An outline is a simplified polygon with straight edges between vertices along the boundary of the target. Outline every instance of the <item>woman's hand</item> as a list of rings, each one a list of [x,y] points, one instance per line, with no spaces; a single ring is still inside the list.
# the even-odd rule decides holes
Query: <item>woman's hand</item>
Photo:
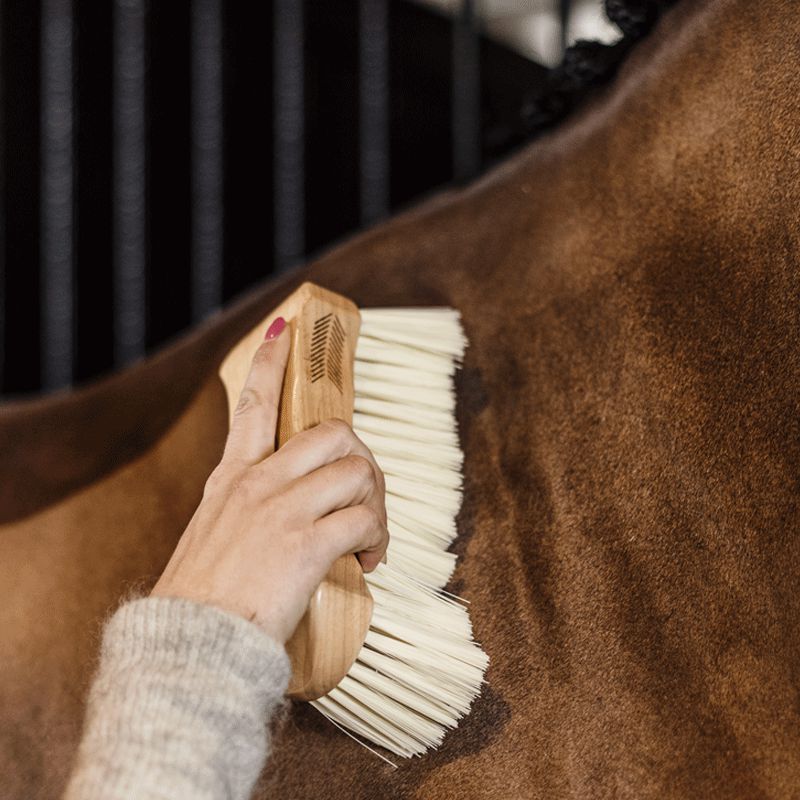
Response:
[[[236,409],[222,459],[207,480],[202,499],[151,595],[181,597],[221,607],[253,621],[279,642],[287,642],[308,607],[308,601],[335,560],[345,553],[356,553],[365,572],[373,570],[385,553],[388,542],[383,476],[371,453],[343,420],[330,420],[295,436],[274,453],[278,405],[290,347],[289,335],[281,335],[285,322],[279,317],[272,325],[256,353]]]

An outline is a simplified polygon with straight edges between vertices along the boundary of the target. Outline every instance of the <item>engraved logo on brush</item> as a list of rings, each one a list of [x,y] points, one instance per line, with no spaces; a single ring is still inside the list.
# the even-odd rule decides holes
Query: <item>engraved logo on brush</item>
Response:
[[[343,392],[343,365],[345,332],[337,316],[332,313],[328,313],[315,321],[312,334],[311,343],[310,374],[312,383],[318,381],[326,375],[341,392]]]

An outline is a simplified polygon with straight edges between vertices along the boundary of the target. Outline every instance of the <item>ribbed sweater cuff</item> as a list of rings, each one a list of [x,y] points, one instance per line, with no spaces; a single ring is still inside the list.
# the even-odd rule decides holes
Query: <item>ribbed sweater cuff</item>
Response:
[[[218,608],[176,598],[150,597],[128,602],[116,611],[104,628],[99,667],[89,694],[85,728],[76,766],[66,796],[70,800],[94,798],[248,798],[269,751],[267,723],[287,688],[291,668],[284,647],[252,623]]]

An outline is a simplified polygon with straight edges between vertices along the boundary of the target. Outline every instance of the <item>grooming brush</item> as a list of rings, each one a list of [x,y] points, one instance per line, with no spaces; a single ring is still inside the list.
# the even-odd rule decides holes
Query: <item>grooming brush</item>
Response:
[[[446,551],[456,535],[455,517],[460,506],[462,457],[456,428],[453,377],[466,345],[458,311],[449,308],[359,309],[347,298],[306,282],[233,348],[219,369],[226,390],[231,418],[267,322],[282,315],[290,328],[291,346],[280,405],[277,440],[278,448],[293,435],[333,416],[347,420],[371,451],[385,476],[389,539],[387,562],[366,575],[352,553],[338,559],[311,600],[307,612],[286,648],[293,668],[288,695],[311,704],[339,727],[403,757],[418,755],[440,744],[447,729],[457,726],[479,692],[489,659],[474,640],[465,603],[442,590],[455,567],[455,555]]]

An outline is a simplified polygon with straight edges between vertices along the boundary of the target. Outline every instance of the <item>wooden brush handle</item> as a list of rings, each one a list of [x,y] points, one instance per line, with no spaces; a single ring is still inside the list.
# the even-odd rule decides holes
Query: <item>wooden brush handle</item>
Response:
[[[354,399],[353,374],[354,353],[360,326],[360,317],[357,307],[346,298],[310,283],[304,283],[233,349],[221,366],[220,375],[227,390],[231,419],[246,377],[253,354],[261,342],[268,322],[280,315],[286,319],[291,339],[290,354],[283,386],[278,424],[277,443],[278,448],[295,434],[334,416],[352,423]],[[355,661],[366,636],[372,613],[372,600],[357,558],[350,554],[337,560],[311,599],[308,610],[286,647],[293,668],[288,692],[294,699],[311,700],[326,694],[340,682]]]

